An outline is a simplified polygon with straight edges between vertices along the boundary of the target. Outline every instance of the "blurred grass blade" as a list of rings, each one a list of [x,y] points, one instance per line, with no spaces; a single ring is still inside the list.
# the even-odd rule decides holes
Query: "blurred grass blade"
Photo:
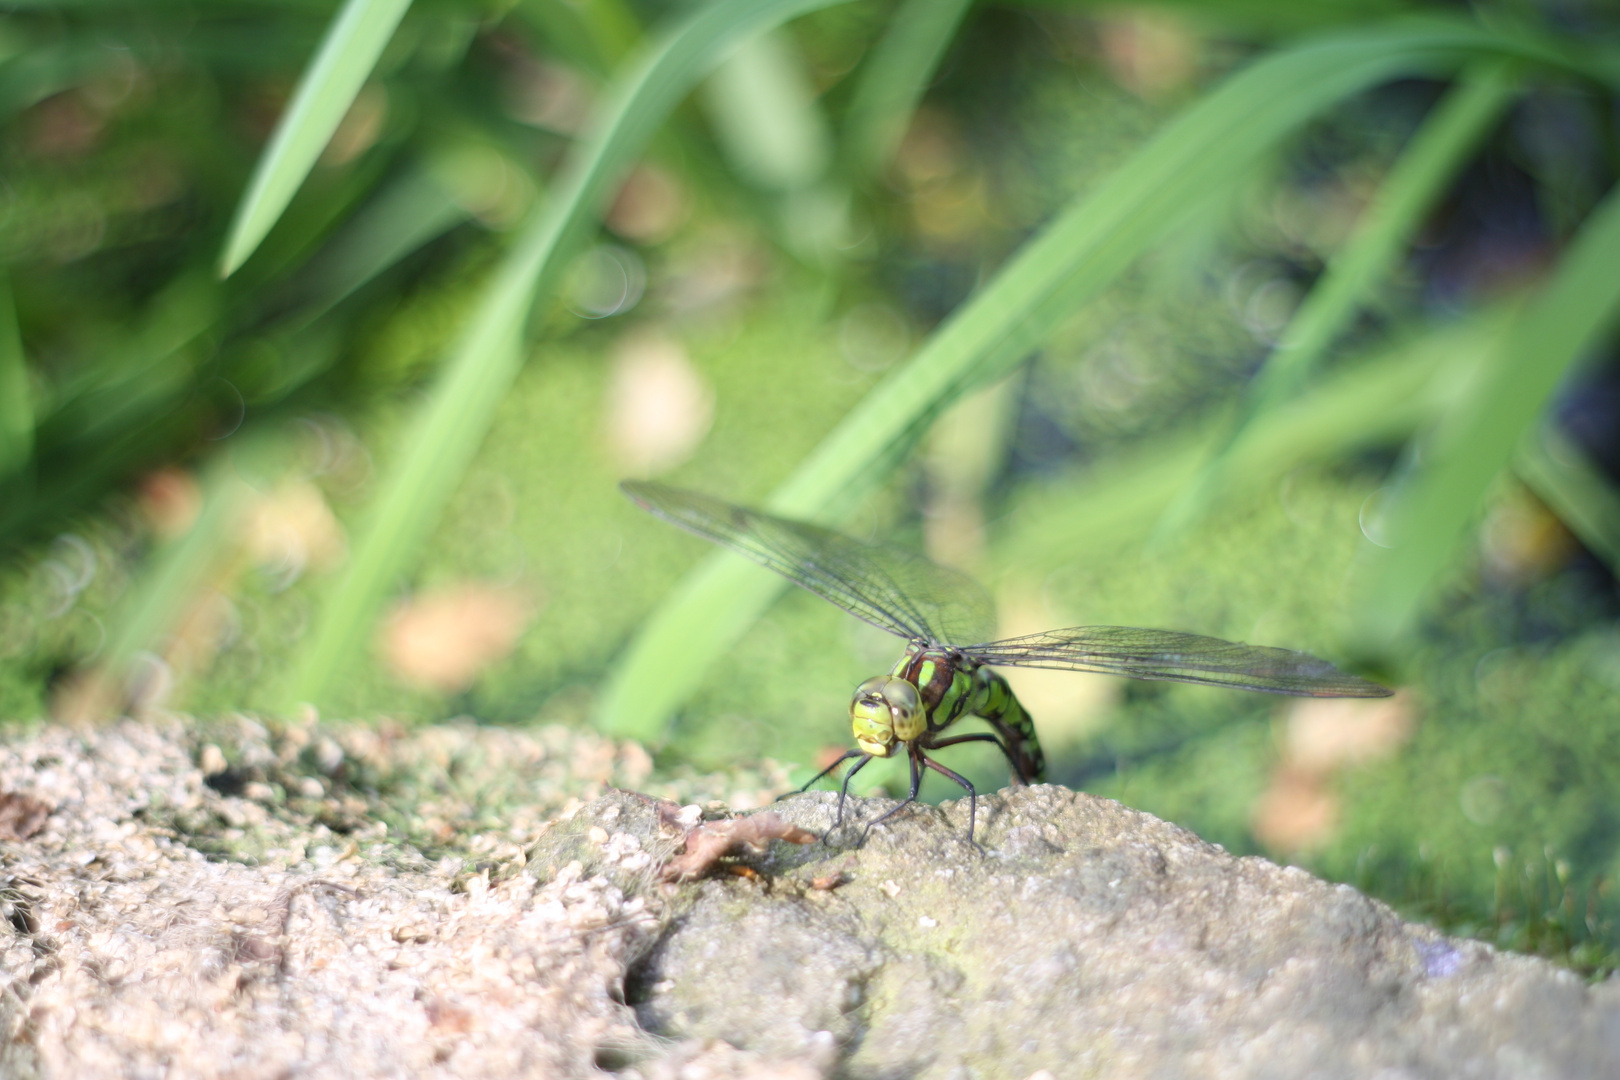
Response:
[[[1247,390],[1229,438],[1165,512],[1157,524],[1150,543],[1163,543],[1205,513],[1219,491],[1234,448],[1254,420],[1299,391],[1337,339],[1398,263],[1412,235],[1512,99],[1517,86],[1508,63],[1494,58],[1467,70],[1457,86],[1435,108],[1388,175],[1356,231],[1301,304],[1276,347]]]
[[[781,197],[780,219],[784,244],[803,258],[816,259],[831,255],[843,242],[847,197],[824,183],[833,158],[832,139],[798,46],[792,38],[778,31],[746,42],[716,68],[705,84],[702,99],[719,146],[734,171],[748,184]]]
[[[747,42],[720,63],[704,85],[702,99],[720,145],[728,161],[745,181],[766,191],[785,192],[813,185],[822,178],[831,160],[831,138],[795,42],[782,33],[770,33]]]
[[[107,62],[107,49],[96,44],[82,41],[59,43],[41,43],[30,41],[17,41],[13,52],[0,60],[0,117],[8,117],[50,96],[77,85],[96,74]]]
[[[0,274],[0,481],[11,477],[25,465],[31,455],[33,438],[33,420],[26,362],[18,325],[16,309],[8,281]]]
[[[570,0],[523,0],[516,8],[517,13],[536,28],[545,38],[550,52],[602,78],[606,78],[641,38],[641,27],[638,18],[622,0],[595,0],[581,5]]]
[[[231,227],[221,260],[221,276],[229,276],[249,257],[280,216],[342,120],[408,8],[410,0],[347,0],[311,62],[257,165]]]
[[[143,322],[119,344],[114,363],[99,365],[57,388],[55,411],[38,419],[39,451],[67,452],[110,438],[115,432],[133,430],[169,409],[193,387],[200,354],[217,339],[224,302],[224,286],[200,266],[178,277],[146,301]]]
[[[1506,310],[1494,310],[1383,349],[1335,370],[1294,400],[1255,418],[1249,437],[1234,449],[1230,483],[1235,492],[1254,490],[1305,462],[1333,460],[1348,452],[1397,444],[1442,412],[1457,395],[1456,388],[1506,322]],[[1011,572],[1039,579],[1051,571],[1139,536],[1196,472],[1205,454],[1226,432],[1219,422],[1159,440],[1043,486],[1041,491],[1022,499],[1019,511],[1006,525],[995,560]]]
[[[163,641],[224,562],[253,491],[236,474],[230,455],[221,455],[212,462],[201,481],[201,510],[188,532],[161,547],[117,611],[103,665],[106,674],[120,684],[133,657],[140,651],[160,651]]]
[[[971,388],[1004,373],[1174,227],[1187,207],[1240,177],[1284,136],[1342,97],[1395,77],[1444,73],[1469,56],[1521,48],[1469,23],[1424,20],[1343,33],[1277,53],[1233,76],[1179,117],[1090,194],[1072,203],[935,332],[915,355],[873,389],[766,503],[769,510],[796,518],[824,518],[864,495],[952,401]],[[710,665],[785,586],[743,561],[722,551],[694,571],[650,617],[611,676],[598,717],[608,732],[639,738],[656,738]]]
[[[971,4],[971,0],[903,0],[888,29],[863,67],[847,115],[846,156],[857,168],[875,174],[886,166],[902,139],[910,119]]]
[[[1514,463],[1515,472],[1569,528],[1586,548],[1603,560],[1612,573],[1620,574],[1620,496],[1613,484],[1574,442],[1553,426],[1545,426],[1528,434],[1520,447]]]
[[[592,230],[627,169],[666,116],[736,43],[796,16],[842,0],[722,0],[697,11],[659,41],[609,87],[587,127],[588,134],[567,159],[552,194],[525,225],[512,252],[499,267],[394,467],[383,481],[348,570],[326,606],[298,664],[287,705],[322,701],[338,672],[350,662],[388,592],[409,564],[487,431],[497,403],[509,387],[521,363],[523,329],[537,298],[550,292],[568,259]]]
[[[227,449],[209,462],[200,479],[201,505],[195,520],[184,534],[161,545],[113,610],[107,648],[72,698],[72,714],[59,719],[94,722],[116,714],[127,705],[129,682],[136,659],[143,653],[162,659],[172,653],[171,638],[212,588],[218,588],[241,551],[243,521],[258,494],[245,477],[265,478],[265,486],[286,453],[284,441],[259,430],[238,433]]]
[[[304,287],[315,300],[299,312],[293,330],[309,324],[379,274],[471,215],[427,169],[414,169],[405,173],[366,205],[328,241],[301,276]]]
[[[1354,646],[1368,657],[1390,656],[1406,632],[1431,582],[1447,563],[1496,474],[1506,465],[1527,429],[1535,422],[1569,367],[1610,329],[1620,314],[1620,192],[1617,188],[1593,210],[1549,282],[1505,334],[1467,400],[1445,419],[1421,455],[1419,466],[1399,488],[1389,518],[1394,547],[1371,556],[1352,622]]]

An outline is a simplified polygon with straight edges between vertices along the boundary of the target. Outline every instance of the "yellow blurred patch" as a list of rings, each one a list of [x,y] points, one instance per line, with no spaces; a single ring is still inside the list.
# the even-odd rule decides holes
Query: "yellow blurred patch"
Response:
[[[1185,21],[1168,12],[1145,10],[1131,10],[1110,15],[1098,21],[1098,35],[1103,61],[1116,82],[1137,96],[1150,101],[1162,99],[1188,83],[1196,72],[1198,41]]]
[[[671,338],[655,332],[639,331],[622,338],[615,350],[607,411],[607,436],[612,452],[624,470],[637,475],[661,472],[682,463],[694,452],[708,431],[713,417],[714,394],[691,363],[684,348]]]
[[[282,482],[271,493],[250,506],[244,526],[243,541],[250,557],[256,564],[287,584],[301,576],[306,569],[325,570],[336,565],[346,553],[346,536],[321,491],[308,480],[296,479]]]
[[[1100,726],[1109,711],[1119,702],[1124,680],[1114,676],[1082,672],[1030,668],[1004,667],[995,669],[1008,681],[1017,697],[1036,724],[1037,732],[1047,750],[1078,741]],[[1081,621],[1050,610],[1037,588],[1014,584],[1004,588],[998,596],[999,637],[1012,637],[1076,625]]]

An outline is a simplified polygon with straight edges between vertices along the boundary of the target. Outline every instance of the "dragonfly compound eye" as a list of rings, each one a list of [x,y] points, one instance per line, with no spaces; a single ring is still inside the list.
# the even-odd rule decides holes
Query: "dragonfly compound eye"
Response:
[[[926,716],[922,708],[918,688],[904,679],[890,677],[885,683],[881,693],[890,711],[896,738],[904,743],[918,738],[926,729]]]
[[[854,737],[862,752],[881,757],[889,756],[897,743],[916,739],[927,727],[916,687],[904,680],[890,676],[877,676],[861,684],[854,693],[850,708]]]

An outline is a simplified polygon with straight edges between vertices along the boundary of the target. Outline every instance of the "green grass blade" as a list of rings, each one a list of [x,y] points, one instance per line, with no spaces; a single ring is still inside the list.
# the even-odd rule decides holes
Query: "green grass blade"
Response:
[[[108,362],[90,368],[81,379],[61,384],[53,412],[38,417],[37,441],[41,454],[71,452],[111,439],[119,430],[132,431],[172,408],[180,396],[189,392],[196,377],[197,351],[217,338],[225,301],[223,284],[200,267],[184,272],[147,301],[143,320],[108,357]]]
[[[820,181],[831,160],[831,137],[821,114],[801,55],[792,39],[780,34],[767,34],[750,41],[720,63],[705,84],[702,99],[721,150],[737,173],[747,182],[765,191],[783,192],[801,189]]]
[[[1289,323],[1275,349],[1248,389],[1229,439],[1168,508],[1153,532],[1152,543],[1165,542],[1203,514],[1218,494],[1234,448],[1252,422],[1297,392],[1318,366],[1332,344],[1396,266],[1412,235],[1512,99],[1518,84],[1508,63],[1492,58],[1465,72],[1457,87],[1438,104],[1392,170],[1354,235],[1331,263]]]
[[[887,165],[905,132],[906,126],[971,4],[971,0],[904,0],[863,69],[851,100],[847,121],[847,158],[864,172],[877,173]]]
[[[201,506],[196,520],[184,534],[162,545],[142,569],[139,577],[114,610],[107,649],[98,666],[99,676],[114,696],[121,690],[133,659],[141,652],[163,653],[166,640],[208,585],[220,574],[241,540],[241,521],[255,493],[238,471],[249,458],[257,465],[269,459],[278,444],[256,432],[244,432],[232,440],[234,445],[211,461],[201,477]]]
[[[305,270],[308,291],[314,300],[298,313],[296,328],[309,324],[382,272],[470,216],[468,212],[429,170],[417,169],[406,173],[377,195],[332,237],[324,249]]]
[[[1553,511],[1589,550],[1603,560],[1613,573],[1620,573],[1620,494],[1599,468],[1589,460],[1581,449],[1554,427],[1548,426],[1529,434],[1520,447],[1514,462],[1515,472]]]
[[[1442,412],[1457,395],[1458,372],[1475,368],[1480,354],[1506,325],[1506,311],[1496,310],[1380,350],[1330,374],[1292,401],[1255,419],[1250,437],[1234,450],[1231,485],[1238,492],[1258,489],[1303,463],[1332,460],[1359,450],[1398,444]],[[997,548],[997,563],[1019,573],[1039,577],[1059,567],[1140,536],[1196,472],[1204,456],[1226,433],[1220,422],[1128,452],[1043,487],[1042,492],[1025,498]]]
[[[783,245],[808,261],[829,261],[844,241],[847,195],[825,180],[833,157],[833,141],[797,43],[784,33],[756,37],[724,60],[705,83],[702,101],[721,150],[733,171],[747,183],[778,198],[777,221]]]
[[[229,276],[249,257],[285,209],[348,110],[408,8],[410,0],[347,0],[311,62],[260,160],[238,209],[221,258],[221,276]]]
[[[1401,487],[1389,517],[1396,547],[1372,557],[1351,624],[1354,645],[1368,657],[1390,656],[1409,628],[1429,585],[1449,560],[1496,474],[1503,468],[1571,365],[1612,327],[1620,312],[1620,190],[1615,190],[1593,211],[1542,292],[1507,332],[1468,399],[1447,418],[1421,457],[1421,464]]]
[[[79,84],[96,73],[106,63],[106,50],[95,44],[76,40],[63,43],[19,42],[16,51],[0,60],[0,118],[10,116],[52,95]]]
[[[487,431],[493,412],[522,364],[522,331],[537,298],[551,291],[562,268],[594,226],[627,169],[669,112],[737,43],[806,12],[830,5],[840,0],[721,0],[696,12],[655,45],[609,88],[588,126],[588,134],[566,162],[553,193],[523,229],[515,247],[497,271],[414,429],[402,456],[383,483],[348,570],[326,606],[294,674],[288,703],[319,702],[367,635],[392,583],[404,572]]]
[[[1396,76],[1445,73],[1470,57],[1525,48],[1465,22],[1401,22],[1298,46],[1255,63],[1192,106],[1089,196],[1079,199],[1013,257],[987,285],[948,319],[908,362],[875,387],[770,499],[767,508],[787,516],[817,518],[860,497],[959,394],[1005,372],[1175,226],[1184,208],[1244,174],[1256,159],[1305,121],[1343,97]],[[722,551],[695,570],[648,620],[609,679],[598,721],[614,734],[653,739],[663,732],[672,713],[693,692],[708,665],[758,616],[783,587],[771,576]]]
[[[31,455],[33,438],[33,422],[26,362],[17,322],[16,309],[8,282],[0,275],[0,481],[11,477],[25,465]]]
[[[567,0],[522,0],[515,12],[536,28],[545,38],[550,52],[572,62],[599,77],[606,78],[622,58],[629,54],[641,36],[641,27],[635,14],[620,0],[594,0],[587,4],[577,4]]]

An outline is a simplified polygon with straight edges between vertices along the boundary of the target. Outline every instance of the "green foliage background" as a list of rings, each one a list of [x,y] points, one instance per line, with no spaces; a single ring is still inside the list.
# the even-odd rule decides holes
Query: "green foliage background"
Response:
[[[164,708],[210,718],[236,711],[590,725],[649,744],[665,767],[776,758],[806,775],[844,738],[848,687],[892,661],[893,646],[816,600],[637,513],[614,489],[629,460],[613,434],[626,346],[641,332],[673,343],[714,410],[693,446],[642,470],[733,499],[925,545],[983,576],[1005,603],[1048,620],[1166,626],[1316,651],[1407,688],[1410,739],[1310,779],[1335,815],[1307,844],[1263,847],[1262,800],[1288,774],[1293,723],[1272,699],[1153,684],[1112,690],[1095,710],[1043,723],[1056,780],[1118,796],[1236,849],[1287,856],[1456,928],[1606,971],[1615,941],[1617,596],[1620,513],[1605,443],[1581,439],[1614,419],[1611,337],[1620,295],[1615,13],[1602,5],[1220,4],[1125,6],[733,0],[698,5],[353,1],[343,4],[12,5],[0,18],[0,259],[0,716],[19,723]],[[523,633],[460,689],[431,689],[378,658],[391,607],[471,581],[525,599]],[[259,552],[291,493],[331,514],[345,557]],[[658,181],[668,226],[638,231],[617,202],[627,176]],[[623,270],[627,302],[593,310],[591,265]],[[876,360],[851,343],[874,312],[892,338]],[[959,768],[993,786],[998,763],[964,752]]]

